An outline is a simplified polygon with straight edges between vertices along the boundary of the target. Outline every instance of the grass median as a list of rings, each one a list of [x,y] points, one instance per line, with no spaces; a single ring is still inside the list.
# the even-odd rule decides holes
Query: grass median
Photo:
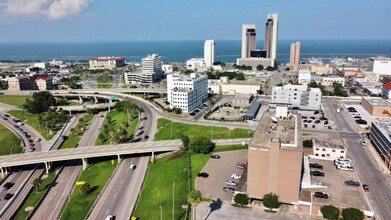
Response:
[[[51,171],[47,177],[47,178],[44,179],[43,178],[38,191],[34,189],[29,195],[28,197],[21,207],[21,208],[16,215],[14,219],[17,220],[22,220],[27,219],[27,218],[31,211],[26,211],[24,210],[28,207],[35,207],[38,203],[39,201],[48,189],[50,185],[53,181],[56,175],[56,171]]]
[[[38,114],[31,114],[29,113],[25,110],[11,110],[6,113],[8,113],[13,116],[19,119],[24,122],[24,123],[29,125],[37,131],[47,140],[51,139],[56,133],[60,128],[61,127],[58,127],[50,132],[50,130],[46,130],[45,127],[41,127],[38,122]]]
[[[156,160],[155,163],[150,164],[144,185],[133,216],[137,216],[140,220],[153,219],[160,219],[160,214],[162,215],[162,219],[171,219],[174,212],[174,220],[175,219],[184,219],[187,210],[181,207],[187,204],[187,196],[189,192],[189,179],[188,160],[186,154],[174,159],[167,157]],[[192,169],[192,182],[193,186],[197,174],[201,171],[210,157],[210,154],[198,154],[190,153]],[[174,211],[173,210],[173,200],[174,202]],[[160,207],[162,209],[160,213]]]
[[[72,129],[71,128],[71,133],[61,146],[61,149],[76,148],[80,140],[85,132],[87,127],[91,122],[94,116],[93,114],[87,114],[80,118],[80,119],[77,125]]]
[[[189,124],[174,122],[166,119],[160,118],[157,125],[158,131],[155,136],[155,140],[163,140],[180,139],[178,135],[182,134],[186,135],[190,137],[198,136],[211,137],[212,139],[249,138],[253,136],[253,131],[246,129],[241,129],[239,128],[230,130],[229,128],[223,127],[208,126]]]
[[[0,155],[5,155],[21,153],[23,152],[23,148],[21,146],[21,140],[16,134],[11,131],[4,125],[0,123]]]
[[[80,191],[78,185],[74,190],[72,195],[61,216],[61,220],[65,220],[84,219],[97,197],[112,174],[117,164],[116,159],[113,165],[110,159],[109,161],[102,161],[91,164],[85,171],[84,170],[77,181],[84,181],[90,184],[92,189],[90,193],[86,195],[82,195]]]
[[[3,95],[1,96],[0,97],[0,102],[10,105],[17,106],[23,106],[21,105],[25,104],[25,100],[28,98],[32,99],[32,96],[11,96]]]

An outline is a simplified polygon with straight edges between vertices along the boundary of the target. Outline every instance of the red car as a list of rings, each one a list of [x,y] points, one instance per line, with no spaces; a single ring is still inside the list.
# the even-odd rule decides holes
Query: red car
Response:
[[[30,143],[29,145],[30,147],[34,147],[36,145],[34,143]]]
[[[367,184],[363,184],[362,186],[365,192],[369,192],[369,188]]]
[[[239,162],[238,161],[237,166],[246,167],[248,165],[245,163]]]
[[[315,197],[320,198],[328,199],[328,194],[321,192],[315,192]]]

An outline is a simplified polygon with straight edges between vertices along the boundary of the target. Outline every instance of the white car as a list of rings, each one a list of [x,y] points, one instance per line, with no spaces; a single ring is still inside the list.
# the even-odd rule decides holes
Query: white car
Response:
[[[236,179],[240,179],[241,177],[241,175],[237,174],[233,174],[232,173],[231,178]]]
[[[237,186],[237,183],[236,182],[231,180],[227,180],[226,183],[226,185],[235,186]]]
[[[360,145],[367,146],[368,143],[365,141],[361,141],[360,143],[362,144]]]
[[[354,171],[354,168],[350,166],[337,166],[337,169],[341,170],[350,171]]]
[[[39,142],[41,139],[37,137],[35,140],[37,142]]]

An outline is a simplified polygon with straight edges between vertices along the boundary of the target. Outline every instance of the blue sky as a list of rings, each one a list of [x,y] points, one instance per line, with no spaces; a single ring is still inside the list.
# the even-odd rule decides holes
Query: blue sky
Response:
[[[279,39],[391,39],[391,0],[385,0],[269,0],[198,0],[194,1],[180,0],[142,0],[138,1],[130,0],[0,0],[0,41],[115,41],[138,40],[177,40],[210,39],[220,40],[227,39],[241,39],[241,25],[245,23],[253,23],[257,25],[258,38],[263,38],[266,15],[273,12],[279,14]]]

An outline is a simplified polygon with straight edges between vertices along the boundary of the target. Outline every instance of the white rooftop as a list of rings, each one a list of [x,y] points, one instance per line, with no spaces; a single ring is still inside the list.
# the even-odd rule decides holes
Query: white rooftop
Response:
[[[390,143],[391,141],[391,118],[378,118],[378,119],[373,121],[372,123],[376,125],[379,129],[382,134],[387,138]]]

